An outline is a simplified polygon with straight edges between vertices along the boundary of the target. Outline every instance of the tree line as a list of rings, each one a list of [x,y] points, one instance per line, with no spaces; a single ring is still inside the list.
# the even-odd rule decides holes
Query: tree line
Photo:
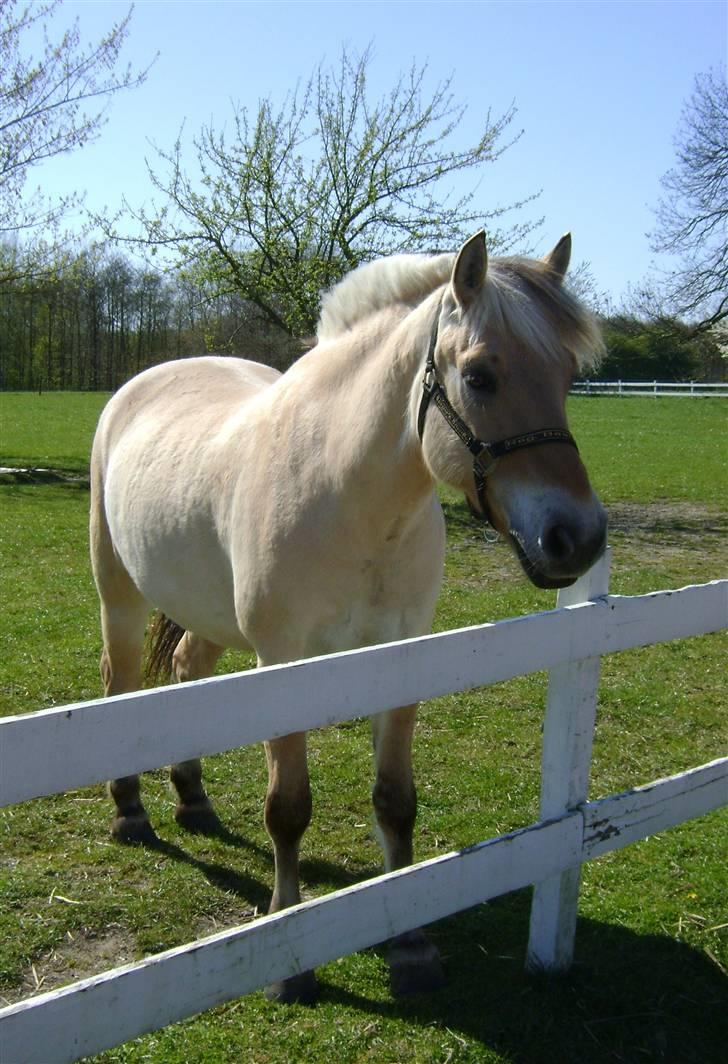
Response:
[[[44,272],[44,277],[22,278],[0,285],[0,390],[114,390],[131,376],[158,362],[210,352],[243,355],[284,369],[302,349],[296,341],[261,318],[259,311],[236,293],[221,294],[178,275],[170,276],[133,262],[116,251],[86,251]]]
[[[158,362],[211,352],[244,356],[285,370],[300,354],[308,341],[271,322],[260,308],[235,291],[222,293],[212,285],[194,281],[181,273],[168,274],[140,265],[113,249],[93,250],[63,260],[40,279],[20,278],[0,286],[0,390],[114,390],[131,376]],[[696,332],[674,317],[648,321],[623,313],[602,318],[607,354],[600,371],[600,379],[649,380],[718,380],[725,375],[725,357],[715,334]]]

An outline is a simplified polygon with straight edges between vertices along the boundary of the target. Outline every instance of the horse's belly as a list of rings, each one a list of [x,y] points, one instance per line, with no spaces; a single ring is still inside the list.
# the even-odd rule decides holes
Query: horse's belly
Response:
[[[152,544],[147,543],[142,551],[123,534],[119,538],[119,553],[130,576],[147,601],[184,628],[222,646],[247,648],[237,625],[232,583],[229,572],[206,546],[203,539],[198,538],[195,549],[191,551],[189,542],[178,542],[173,538],[161,538]]]
[[[423,511],[422,518],[398,538],[382,536],[373,544],[359,523],[346,525],[335,508],[321,507],[308,524],[282,543],[264,539],[265,527],[246,524],[231,556],[239,562],[236,578],[236,603],[239,622],[266,664],[331,653],[417,636],[429,632],[442,578],[444,547],[444,533],[441,513],[433,495],[432,505]],[[257,543],[251,556],[250,544]]]

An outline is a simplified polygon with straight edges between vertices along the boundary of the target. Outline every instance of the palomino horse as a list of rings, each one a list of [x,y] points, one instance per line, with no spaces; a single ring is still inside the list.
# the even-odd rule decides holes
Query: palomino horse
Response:
[[[224,647],[252,648],[262,666],[428,633],[443,574],[445,530],[434,482],[450,483],[511,542],[530,580],[542,588],[568,585],[593,564],[604,548],[606,520],[566,426],[565,401],[574,372],[597,359],[602,345],[594,319],[561,284],[571,255],[568,235],[542,261],[505,257],[488,263],[483,232],[467,241],[457,255],[397,256],[359,268],[324,297],[317,344],[283,375],[263,365],[227,357],[200,357],[156,366],[129,382],[111,399],[100,420],[92,455],[91,549],[103,630],[101,669],[107,695],[137,690],[148,610],[155,606],[177,623],[167,631],[172,673],[181,682],[210,675]],[[266,743],[269,780],[264,813],[276,860],[271,913],[299,902],[298,846],[312,814],[304,732]],[[373,803],[387,870],[411,864],[416,798],[410,759],[416,706],[407,706],[373,718],[375,769]],[[394,989],[426,988],[439,980],[438,955],[421,931],[394,941],[390,955]],[[220,825],[203,788],[199,760],[171,766],[179,822],[195,831],[213,831]],[[111,832],[121,841],[154,841],[135,775],[109,784],[117,809]],[[317,984],[309,971],[270,989],[281,1000],[310,1000]]]

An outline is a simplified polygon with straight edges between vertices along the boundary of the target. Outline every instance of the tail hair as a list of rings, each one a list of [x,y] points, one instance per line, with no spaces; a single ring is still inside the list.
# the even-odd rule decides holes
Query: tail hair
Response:
[[[147,650],[144,675],[146,686],[154,686],[160,682],[166,683],[170,682],[173,656],[175,650],[186,630],[162,613],[157,613],[154,618],[147,634]]]

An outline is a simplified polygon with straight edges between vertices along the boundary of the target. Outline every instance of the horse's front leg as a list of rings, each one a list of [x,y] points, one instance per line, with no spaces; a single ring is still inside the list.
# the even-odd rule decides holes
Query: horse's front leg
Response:
[[[300,841],[310,821],[312,805],[307,763],[305,733],[296,733],[265,743],[269,777],[265,805],[265,824],[273,844],[275,868],[274,889],[269,911],[273,913],[300,903],[299,868],[299,851]],[[315,1000],[318,990],[317,982],[313,971],[307,971],[270,985],[265,991],[269,999],[285,1003],[299,1002],[307,1004]]]
[[[373,793],[373,802],[380,840],[384,853],[386,872],[410,865],[413,859],[413,830],[416,817],[417,802],[412,770],[412,743],[417,706],[408,706],[372,717],[376,775]],[[389,945],[389,960],[392,991],[398,994],[434,990],[443,984],[443,976],[439,953],[422,930],[414,930],[393,938]]]

